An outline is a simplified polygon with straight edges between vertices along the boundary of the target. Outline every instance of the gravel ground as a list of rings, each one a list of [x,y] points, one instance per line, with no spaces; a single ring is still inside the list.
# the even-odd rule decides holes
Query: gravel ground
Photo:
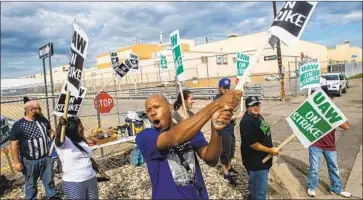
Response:
[[[151,196],[151,184],[147,170],[146,164],[135,168],[129,163],[128,158],[120,153],[111,155],[113,156],[105,158],[102,162],[102,167],[111,178],[111,180],[107,182],[102,182],[98,184],[99,188],[99,195],[100,199],[112,199],[116,198],[121,199],[149,199]],[[242,199],[248,195],[247,186],[248,188],[248,180],[246,172],[240,163],[236,162],[236,159],[233,163],[234,168],[240,172],[237,176],[236,179],[239,184],[238,186],[234,188],[229,186],[223,179],[222,175],[221,167],[210,167],[200,160],[199,160],[209,196],[212,199]],[[14,184],[12,190],[6,191],[4,195],[0,198],[5,199],[24,198],[23,181],[20,176]],[[38,183],[38,198],[41,198],[45,196],[44,189],[41,182]],[[55,178],[57,189],[62,192],[62,184],[60,179]]]
[[[151,195],[151,185],[147,169],[145,164],[136,168],[130,165],[128,158],[124,152],[118,152],[106,157],[101,161],[97,161],[111,178],[111,180],[107,182],[102,182],[98,184],[99,188],[99,195],[100,199],[150,199]],[[241,164],[240,160],[237,158],[232,161],[233,166],[239,173],[236,178],[238,185],[237,187],[231,187],[225,182],[222,176],[222,170],[220,166],[212,167],[207,166],[203,161],[199,160],[204,178],[206,184],[210,199],[245,199],[248,195],[248,177],[244,168]],[[18,177],[12,189],[5,192],[1,199],[16,199],[25,197],[23,187],[24,183],[21,175]],[[270,173],[271,178],[269,178],[269,199],[276,199],[276,197],[272,197],[278,192],[275,190],[281,190],[278,187],[281,183],[274,183],[277,181],[273,178],[273,174]],[[39,181],[38,188],[38,199],[44,198],[45,194],[42,184]],[[62,181],[56,177],[55,180],[58,191],[62,191]]]

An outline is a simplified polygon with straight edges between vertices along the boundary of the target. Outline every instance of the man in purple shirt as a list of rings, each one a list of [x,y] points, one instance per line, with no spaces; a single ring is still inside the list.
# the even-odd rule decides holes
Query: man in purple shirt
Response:
[[[235,107],[239,105],[242,94],[240,91],[231,91],[219,99],[209,104],[197,113],[189,118],[177,124],[172,123],[172,111],[166,98],[161,95],[154,95],[149,97],[145,103],[145,109],[149,120],[153,123],[154,127],[145,129],[136,136],[136,143],[142,154],[147,165],[152,185],[152,199],[208,199],[208,195],[196,154],[208,165],[213,166],[217,164],[221,151],[221,137],[220,132],[230,121]],[[212,129],[210,143],[207,142],[200,130],[212,117]]]
[[[337,162],[337,156],[335,138],[335,129],[329,133],[313,144],[309,148],[309,161],[310,165],[308,174],[307,187],[307,192],[310,197],[316,197],[316,191],[318,186],[319,180],[319,176],[321,164],[321,155],[323,155],[326,160],[330,179],[331,183],[329,189],[332,194],[337,194],[344,197],[350,197],[351,193],[342,190],[342,183],[339,174],[339,170]],[[350,124],[347,120],[346,122],[339,126],[341,128],[345,130],[349,129]],[[325,93],[333,100],[333,97],[326,88],[322,87]]]

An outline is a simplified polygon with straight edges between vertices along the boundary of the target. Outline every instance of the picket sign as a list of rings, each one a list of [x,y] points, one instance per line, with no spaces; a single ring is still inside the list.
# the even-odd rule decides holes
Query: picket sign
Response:
[[[280,149],[293,139],[296,136],[300,141],[305,148],[307,148],[341,125],[347,121],[346,117],[340,110],[331,100],[329,96],[325,94],[323,90],[319,88],[290,115],[286,119],[289,125],[294,132],[291,136],[278,146],[278,149]],[[271,156],[267,156],[262,162],[266,162]]]
[[[182,52],[180,44],[180,39],[179,30],[176,30],[169,34],[170,38],[170,42],[172,49],[172,51],[174,62],[177,78],[179,89],[181,96],[182,104],[184,111],[185,116],[188,116],[185,104],[185,102],[183,94],[183,90],[181,84],[181,82],[185,81],[185,74],[183,61]]]
[[[70,94],[70,101],[68,107],[68,116],[77,116],[81,107],[82,104],[85,98],[86,93],[88,88],[81,86],[79,90],[79,95],[75,96],[71,94],[73,93]],[[64,108],[66,96],[66,93],[68,89],[67,87],[67,83],[65,82],[60,93],[55,109],[53,112],[54,115],[59,116],[63,116],[64,112]]]
[[[234,89],[241,90],[243,94],[243,92],[244,86],[247,81],[247,78],[250,76],[253,65],[254,66],[257,64],[261,53],[264,49],[265,46],[268,42],[271,36],[272,35],[268,32],[265,36],[262,42],[260,47],[259,47],[254,55],[252,60],[249,65],[245,70],[243,74],[239,79],[239,81]],[[244,107],[244,101],[243,96],[242,94],[240,107],[242,111]]]
[[[300,90],[301,91],[307,88],[308,88],[308,95],[312,94],[311,93],[311,88],[319,88],[321,84],[320,85],[321,72],[321,68],[320,63],[316,62],[311,62],[313,63],[307,63],[303,64],[300,68],[300,74],[299,78]]]
[[[81,79],[83,71],[83,67],[85,60],[87,56],[88,44],[89,40],[87,35],[80,26],[75,23],[74,22],[73,27],[71,44],[70,53],[70,61],[69,65],[70,65],[68,73],[67,86],[68,89],[66,95],[64,111],[63,117],[66,119],[68,115],[68,108],[70,96],[70,93],[75,96],[78,96],[81,83]],[[64,142],[65,132],[66,127],[67,126],[63,125],[61,131],[61,135],[60,140],[62,143]]]
[[[237,57],[236,68],[236,72],[238,80],[240,80],[243,75],[248,67],[250,66],[250,56],[241,52],[237,52],[236,59]],[[243,112],[244,110],[244,99],[242,95],[240,107],[240,112]],[[250,75],[249,75],[247,80],[245,81],[250,82],[251,80],[251,79]],[[244,87],[242,87],[241,91],[244,92]]]

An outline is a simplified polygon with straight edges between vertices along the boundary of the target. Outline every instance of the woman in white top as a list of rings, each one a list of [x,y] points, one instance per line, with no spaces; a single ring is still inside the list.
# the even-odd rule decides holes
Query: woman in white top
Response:
[[[92,149],[88,145],[84,137],[84,128],[79,118],[75,116],[74,117],[70,117],[66,120],[62,117],[60,117],[56,132],[55,145],[56,150],[62,164],[63,177],[62,175],[63,183],[63,190],[66,199],[98,199],[98,193],[97,180],[95,171],[100,173],[102,175],[107,177],[104,172],[100,169],[92,157]],[[66,125],[64,144],[60,141],[61,129],[62,125]]]

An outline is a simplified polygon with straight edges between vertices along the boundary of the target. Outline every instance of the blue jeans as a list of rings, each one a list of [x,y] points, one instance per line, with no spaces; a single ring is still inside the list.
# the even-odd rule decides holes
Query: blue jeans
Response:
[[[249,195],[248,199],[251,200],[265,200],[268,188],[268,174],[269,170],[267,168],[266,170],[262,170],[254,171],[248,170],[249,182]]]
[[[45,189],[47,197],[55,197],[57,194],[53,177],[52,166],[51,158],[47,156],[44,157],[37,160],[29,160],[24,157],[21,158],[23,165],[23,173],[25,180],[25,191],[26,199],[35,199],[37,195],[37,182],[39,177],[40,177],[43,183],[43,185]]]
[[[320,170],[321,162],[321,155],[323,154],[326,160],[330,179],[330,185],[329,190],[333,192],[338,193],[342,192],[342,183],[339,175],[339,171],[337,163],[337,152],[335,151],[326,151],[322,149],[313,146],[309,146],[309,159],[310,165],[309,169],[308,176],[307,188],[316,191],[317,187],[318,187]]]

